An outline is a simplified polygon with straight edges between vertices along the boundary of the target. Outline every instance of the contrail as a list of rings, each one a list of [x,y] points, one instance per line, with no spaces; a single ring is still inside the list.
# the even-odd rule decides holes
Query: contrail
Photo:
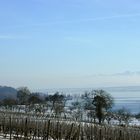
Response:
[[[124,18],[135,17],[140,16],[140,13],[136,14],[132,14],[122,15],[118,15],[112,16],[104,17],[90,18],[86,20],[88,21],[94,21],[103,20],[107,20],[119,18]],[[83,20],[83,21],[87,21],[85,20],[87,19]]]
[[[94,21],[103,20],[107,20],[119,18],[123,18],[136,17],[140,16],[140,13],[136,13],[138,14],[131,14],[117,15],[104,17],[91,18],[87,19],[83,19],[83,21]],[[81,19],[81,21],[82,21],[82,20]]]
[[[73,20],[59,21],[48,22],[48,23],[46,21],[46,24],[58,24],[71,23],[87,22],[94,21],[101,21],[115,19],[119,18],[117,19],[122,18],[137,17],[139,17],[140,15],[140,13],[134,13],[136,14],[131,14],[117,15],[111,16],[101,17],[89,18],[81,19]]]
[[[140,13],[133,13],[135,14],[131,14],[115,15],[111,16],[99,17],[85,18],[81,19],[69,20],[61,20],[51,21],[47,21],[47,20],[41,23],[36,23],[30,24],[30,23],[23,25],[16,25],[15,27],[13,26],[9,28],[21,28],[25,27],[24,28],[32,26],[32,27],[35,26],[33,27],[42,26],[52,25],[61,24],[68,24],[72,23],[70,24],[81,23],[88,22],[101,21],[110,20],[124,18],[139,17],[140,17]],[[0,37],[0,38],[4,38],[5,37]]]

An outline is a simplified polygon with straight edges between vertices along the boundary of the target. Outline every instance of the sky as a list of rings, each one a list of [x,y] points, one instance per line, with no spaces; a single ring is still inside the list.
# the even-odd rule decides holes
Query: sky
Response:
[[[140,1],[138,0],[79,0],[5,0],[0,2],[0,85],[4,85],[16,87],[26,86],[32,89],[63,88],[77,88],[100,87],[123,86],[140,86],[140,38]]]

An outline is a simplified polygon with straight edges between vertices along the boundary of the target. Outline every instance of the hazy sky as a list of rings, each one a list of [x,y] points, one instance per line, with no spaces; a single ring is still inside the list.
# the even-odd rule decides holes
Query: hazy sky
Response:
[[[32,89],[42,88],[75,87],[86,87],[109,86],[117,86],[140,85],[140,0],[4,0],[0,2],[0,85],[5,85],[17,87],[22,86],[27,86]]]

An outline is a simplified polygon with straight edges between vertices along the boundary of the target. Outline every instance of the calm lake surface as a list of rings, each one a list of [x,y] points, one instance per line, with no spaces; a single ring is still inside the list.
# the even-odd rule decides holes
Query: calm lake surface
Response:
[[[116,92],[118,91],[115,92],[115,91],[110,94],[114,97],[115,101],[115,107],[113,108],[118,109],[123,107],[126,108],[131,112],[134,113],[139,113],[140,111],[140,91],[127,91],[129,92],[120,91]]]

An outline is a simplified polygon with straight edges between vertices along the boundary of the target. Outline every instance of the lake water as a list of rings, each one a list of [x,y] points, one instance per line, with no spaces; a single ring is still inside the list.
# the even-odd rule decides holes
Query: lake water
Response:
[[[116,92],[118,91],[115,92],[115,91],[110,94],[114,97],[115,101],[115,107],[113,108],[118,109],[123,107],[126,108],[131,112],[134,113],[140,113],[140,91],[131,91],[127,92],[121,91]]]

